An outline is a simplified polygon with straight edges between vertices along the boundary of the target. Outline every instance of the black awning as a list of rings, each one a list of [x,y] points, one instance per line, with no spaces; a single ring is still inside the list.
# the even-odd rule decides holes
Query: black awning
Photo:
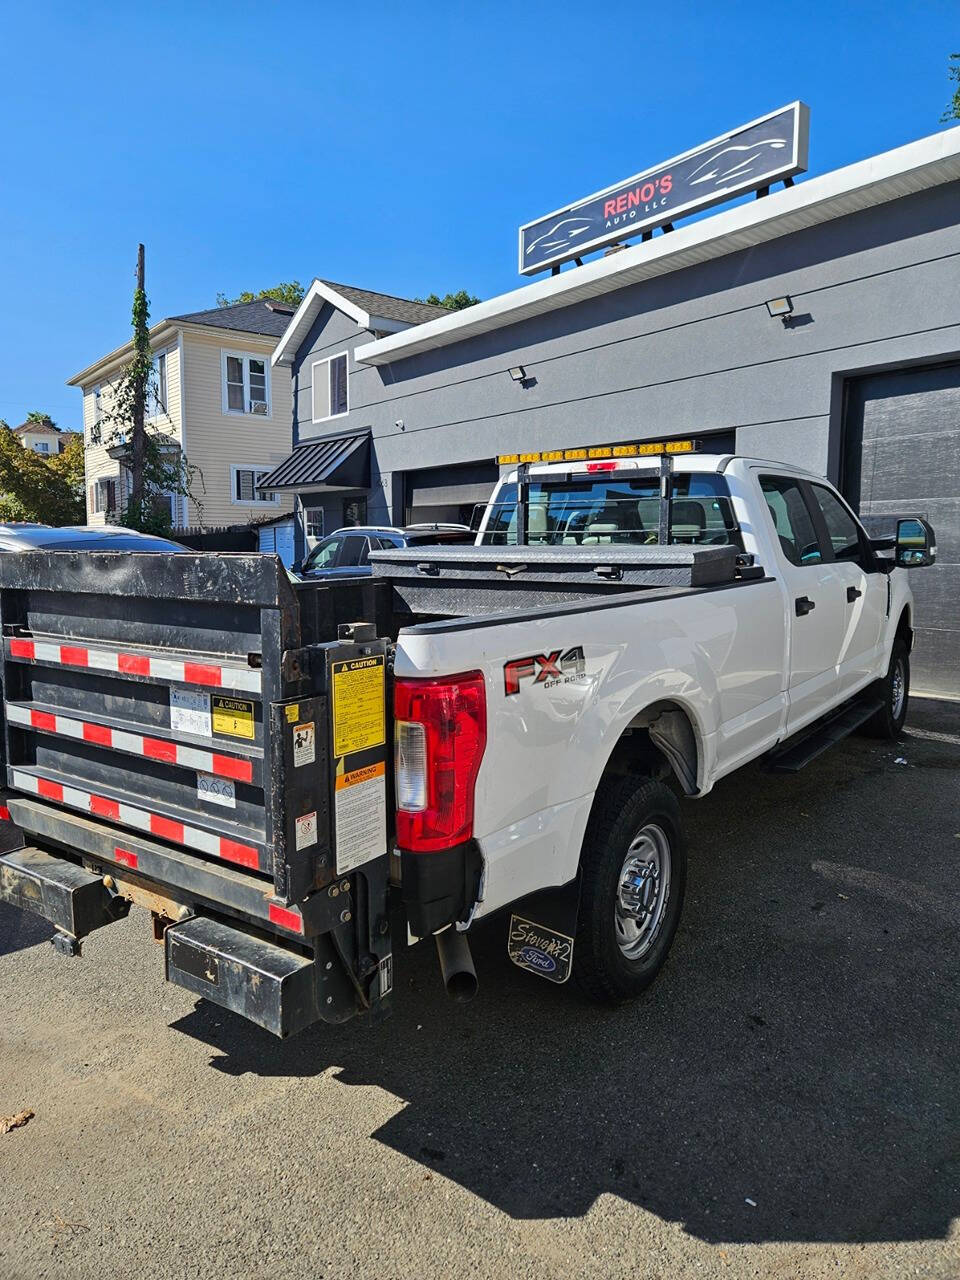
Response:
[[[370,488],[370,432],[331,437],[298,446],[289,456],[258,483],[257,488],[262,491],[288,491],[321,489],[326,487],[352,489]]]

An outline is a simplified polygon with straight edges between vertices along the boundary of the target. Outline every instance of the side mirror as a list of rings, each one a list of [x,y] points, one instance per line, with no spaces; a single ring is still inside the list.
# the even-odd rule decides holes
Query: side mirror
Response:
[[[296,560],[291,563],[290,568],[291,572],[296,573],[300,573],[302,570],[302,560]]]
[[[928,522],[918,517],[898,520],[895,549],[895,564],[899,567],[909,568],[930,566],[935,562],[937,553],[935,533]]]

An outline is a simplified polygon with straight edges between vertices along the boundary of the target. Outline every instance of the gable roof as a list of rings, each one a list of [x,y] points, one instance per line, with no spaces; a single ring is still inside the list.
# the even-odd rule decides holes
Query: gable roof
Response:
[[[486,333],[643,281],[775,240],[780,237],[942,184],[960,181],[960,127],[955,127],[819,176],[686,225],[645,242],[635,242],[616,254],[599,258],[445,316],[420,327],[373,341],[355,349],[355,358],[361,364],[382,365]]]
[[[176,325],[188,325],[248,333],[275,339],[284,333],[295,308],[270,298],[265,298],[225,307],[219,306],[197,312],[168,317],[151,326],[149,334],[152,345],[159,339],[162,343],[174,339]],[[95,361],[67,380],[66,385],[84,387],[121,366],[132,354],[132,342],[128,341],[120,347]]]
[[[41,421],[35,421],[28,420],[13,429],[14,434],[19,434],[34,433],[60,435],[65,433],[48,418]],[[71,431],[64,434],[74,434]]]
[[[448,308],[322,280],[315,278],[288,324],[271,358],[271,364],[290,363],[323,306],[328,303],[351,319],[362,329],[395,332],[449,315]]]
[[[247,302],[169,317],[169,321],[175,323],[185,323],[279,337],[284,333],[295,310],[293,306],[265,298]]]

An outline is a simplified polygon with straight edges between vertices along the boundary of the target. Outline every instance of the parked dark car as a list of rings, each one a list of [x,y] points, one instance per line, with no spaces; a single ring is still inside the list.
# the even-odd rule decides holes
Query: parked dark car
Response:
[[[153,552],[184,552],[188,549],[169,539],[121,527],[107,526],[77,526],[55,527],[30,523],[0,522],[0,552],[83,550]]]
[[[379,527],[349,527],[338,530],[322,540],[312,549],[299,568],[295,567],[294,572],[302,578],[367,576],[372,572],[368,562],[369,552],[373,550],[431,545],[474,544],[476,534],[467,526],[452,524],[411,525],[405,528]]]

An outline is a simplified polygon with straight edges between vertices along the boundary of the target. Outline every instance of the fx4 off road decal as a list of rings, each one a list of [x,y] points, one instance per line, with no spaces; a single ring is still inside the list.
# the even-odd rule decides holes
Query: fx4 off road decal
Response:
[[[520,693],[521,681],[532,680],[534,684],[550,688],[561,684],[577,682],[585,676],[586,666],[582,645],[565,650],[556,650],[548,654],[539,654],[508,660],[504,665],[504,677],[505,697]]]
[[[517,966],[556,983],[565,983],[570,976],[574,943],[573,938],[519,916],[511,915],[508,937],[508,956]]]

